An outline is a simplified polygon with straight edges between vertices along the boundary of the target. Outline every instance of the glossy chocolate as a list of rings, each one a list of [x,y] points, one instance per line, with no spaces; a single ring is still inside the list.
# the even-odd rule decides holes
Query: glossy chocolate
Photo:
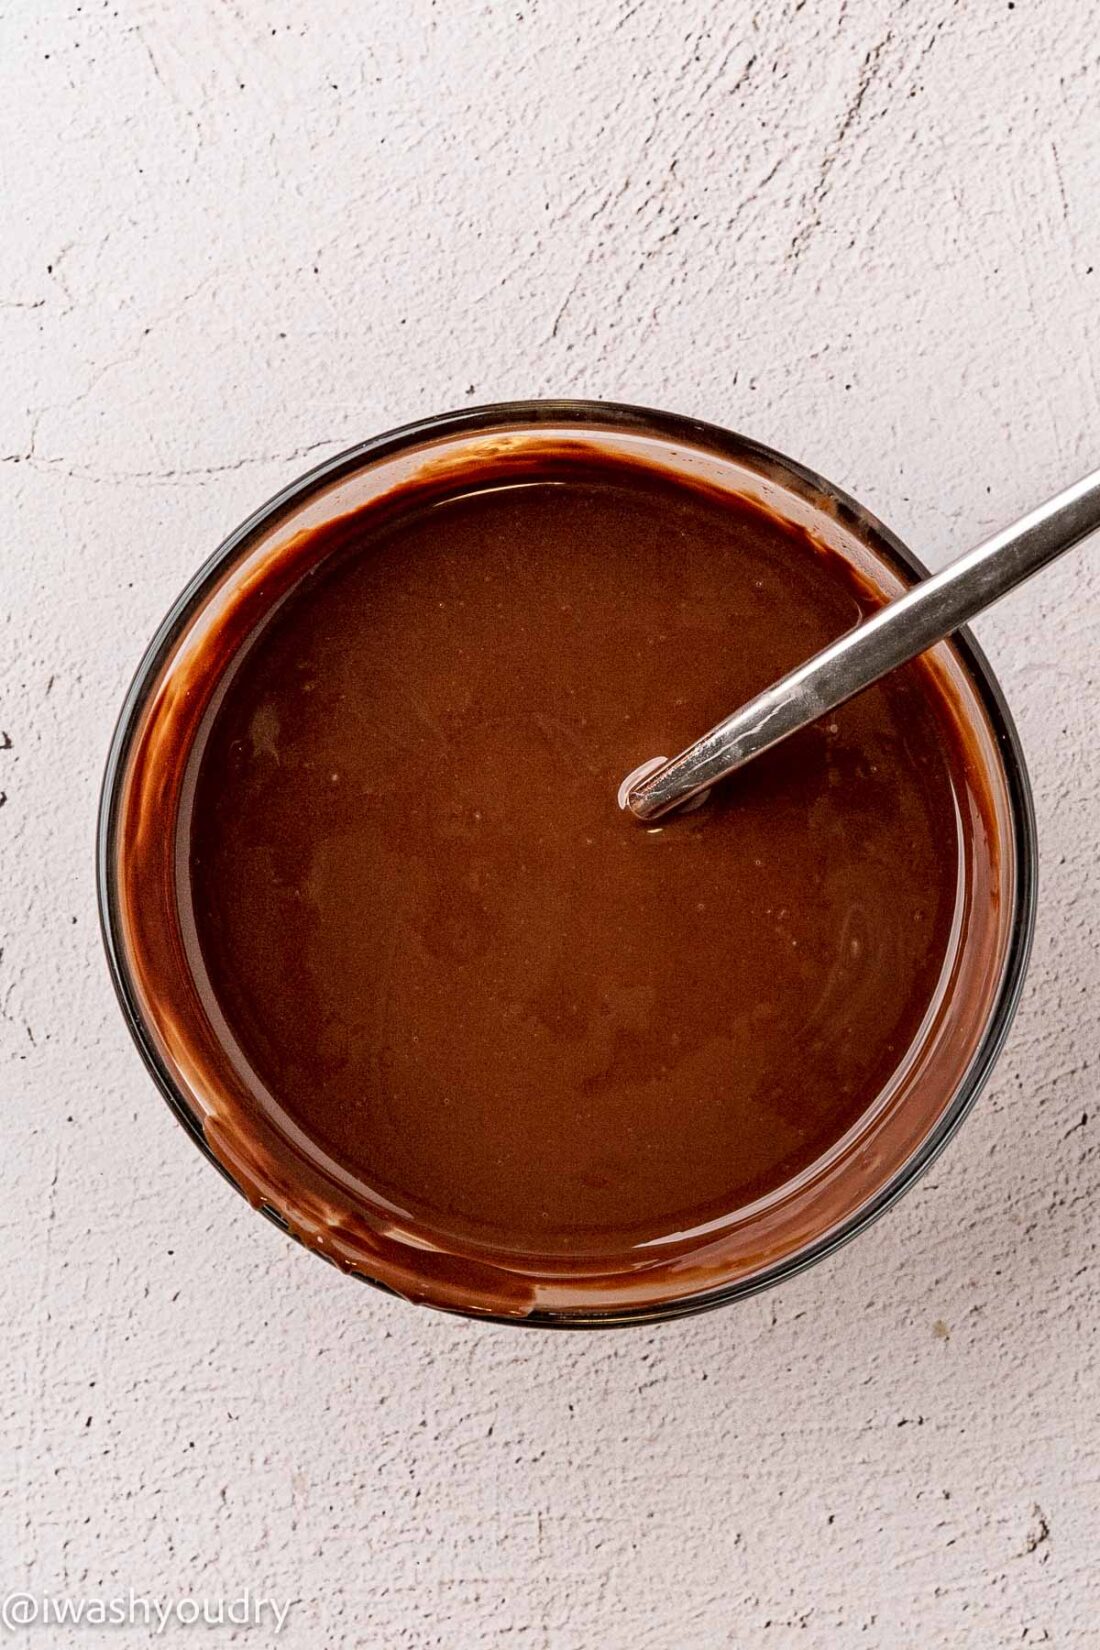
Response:
[[[961,760],[919,667],[900,672],[722,789],[702,811],[646,831],[617,810],[617,781],[640,758],[674,748],[856,622],[869,599],[837,559],[748,504],[732,506],[639,472],[470,488],[375,531],[344,520],[315,534],[314,566],[240,663],[204,746],[191,821],[190,885],[201,957],[214,997],[250,1067],[304,1133],[384,1199],[432,1228],[515,1253],[610,1255],[706,1225],[771,1193],[827,1152],[874,1102],[910,1046],[938,991],[959,896]]]

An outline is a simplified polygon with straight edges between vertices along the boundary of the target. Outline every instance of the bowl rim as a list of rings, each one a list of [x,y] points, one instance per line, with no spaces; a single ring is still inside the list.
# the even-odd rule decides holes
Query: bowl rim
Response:
[[[769,446],[700,419],[626,403],[578,399],[538,399],[491,403],[416,419],[361,441],[329,457],[277,491],[225,537],[178,594],[145,649],[125,695],[110,743],[99,799],[96,839],[96,881],[100,928],[113,987],[131,1036],[163,1098],[204,1156],[239,1193],[255,1205],[206,1140],[201,1122],[170,1074],[142,1012],[126,953],[115,877],[118,813],[127,761],[150,688],[171,648],[221,572],[282,514],[355,471],[416,444],[446,436],[482,434],[502,426],[571,425],[633,430],[705,448],[721,456],[776,471],[827,503],[847,523],[872,536],[906,579],[927,577],[927,568],[900,538],[855,498],[806,466]],[[652,1324],[692,1316],[753,1296],[827,1258],[876,1221],[929,1169],[975,1104],[1004,1045],[1021,996],[1033,940],[1037,899],[1038,842],[1033,798],[1021,742],[999,682],[968,628],[950,638],[988,717],[1006,783],[1015,853],[1014,907],[1000,983],[978,1047],[952,1101],[914,1152],[868,1201],[822,1237],[743,1279],[658,1304],[584,1309],[535,1309],[521,1316],[426,1302],[438,1310],[480,1321],[535,1328],[605,1328]],[[284,1234],[294,1235],[283,1217],[267,1204],[258,1207]],[[397,1293],[384,1283],[355,1268],[351,1274],[387,1294]]]

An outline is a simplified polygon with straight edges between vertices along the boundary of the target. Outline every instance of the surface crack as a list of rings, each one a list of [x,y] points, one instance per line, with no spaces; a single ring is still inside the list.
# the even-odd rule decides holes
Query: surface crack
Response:
[[[824,205],[831,191],[833,173],[853,134],[857,131],[866,100],[884,65],[884,55],[894,39],[894,29],[889,29],[883,37],[867,51],[860,66],[855,89],[849,99],[833,137],[826,146],[819,163],[816,178],[810,193],[805,217],[792,239],[787,254],[787,261],[797,264],[821,224]]]
[[[286,453],[251,455],[221,464],[160,470],[104,471],[79,465],[62,456],[46,457],[36,454],[32,448],[25,452],[0,455],[0,463],[24,463],[33,468],[62,475],[70,479],[109,484],[122,482],[185,483],[199,481],[257,466],[292,463],[338,445],[333,440],[325,440],[304,445]]]

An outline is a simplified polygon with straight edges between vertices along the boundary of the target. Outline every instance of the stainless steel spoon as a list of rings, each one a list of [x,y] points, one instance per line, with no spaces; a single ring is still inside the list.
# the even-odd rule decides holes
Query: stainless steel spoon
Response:
[[[1094,472],[897,598],[707,732],[673,759],[655,758],[630,773],[619,788],[619,805],[644,822],[652,821],[682,806],[759,754],[828,713],[889,672],[940,641],[1100,527],[1100,471]]]

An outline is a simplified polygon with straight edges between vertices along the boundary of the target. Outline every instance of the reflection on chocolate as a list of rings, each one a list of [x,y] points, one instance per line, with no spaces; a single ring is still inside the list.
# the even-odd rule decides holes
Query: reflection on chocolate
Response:
[[[317,528],[298,558],[311,568],[242,651],[200,751],[179,890],[199,992],[254,1096],[269,1095],[317,1155],[455,1254],[465,1245],[537,1272],[627,1267],[654,1243],[722,1220],[805,1172],[857,1124],[901,1068],[940,992],[986,847],[979,823],[990,809],[933,670],[911,665],[746,770],[699,811],[646,831],[616,809],[622,774],[651,755],[674,750],[858,620],[877,601],[840,558],[759,510],[643,470],[590,459],[496,485],[490,468],[450,493]]]

